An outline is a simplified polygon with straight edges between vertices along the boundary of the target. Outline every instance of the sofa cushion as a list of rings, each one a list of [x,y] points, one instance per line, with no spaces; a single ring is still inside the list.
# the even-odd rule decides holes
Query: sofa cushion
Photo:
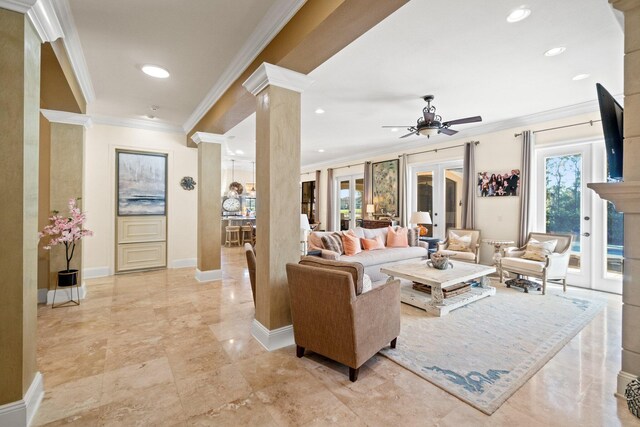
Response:
[[[461,236],[450,230],[448,238],[448,243],[447,248],[452,251],[461,252],[470,252],[471,239],[471,235],[467,235]]]
[[[558,240],[554,239],[541,242],[533,238],[531,238],[527,243],[525,251],[521,258],[537,261],[544,261],[547,256],[552,254],[557,245]]]
[[[364,251],[352,256],[341,256],[341,261],[357,262],[361,264],[365,267],[389,263],[402,261],[414,258],[428,257],[428,250],[419,246],[417,247],[395,248],[387,248],[386,250]]]
[[[301,265],[305,265],[313,267],[347,272],[352,275],[356,295],[362,294],[363,284],[364,268],[362,264],[358,262],[333,261],[313,256],[306,256],[298,263]]]
[[[419,246],[419,243],[420,231],[418,227],[413,227],[415,228],[409,228],[408,231],[408,242],[409,246]]]
[[[386,228],[370,229],[365,229],[363,230],[364,234],[364,238],[371,239],[378,237],[376,236],[380,236],[382,237],[384,242],[386,242],[387,236],[387,228],[385,227]]]
[[[342,234],[342,241],[345,255],[349,256],[354,255],[362,251],[360,240],[355,234],[353,230],[349,230],[349,231]]]
[[[323,246],[322,237],[336,233],[334,232],[320,232],[314,231],[309,234],[308,239],[308,246],[310,250],[315,250],[328,249]]]
[[[395,248],[400,247],[409,247],[408,238],[408,229],[400,227],[396,229],[390,226],[387,229],[387,237],[386,246]]]
[[[446,249],[442,250],[439,250],[438,253],[445,255],[451,256],[453,260],[468,260],[475,261],[475,254],[471,252],[458,251],[454,251]]]
[[[376,238],[370,239],[362,238],[361,241],[364,250],[370,250],[385,249],[385,245],[382,236],[377,236]]]
[[[325,249],[335,252],[339,254],[344,254],[344,248],[342,240],[342,235],[339,233],[333,233],[322,236],[322,242]]]
[[[519,258],[503,257],[500,262],[503,269],[510,271],[510,269],[513,269],[524,274],[528,272],[534,274],[541,274],[545,266],[545,262],[536,261],[527,259]]]
[[[372,290],[372,281],[369,275],[365,274],[363,274],[363,284],[362,293],[368,292],[368,291]]]

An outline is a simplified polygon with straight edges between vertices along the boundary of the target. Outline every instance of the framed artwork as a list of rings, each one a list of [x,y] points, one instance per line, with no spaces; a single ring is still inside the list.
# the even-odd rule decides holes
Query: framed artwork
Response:
[[[520,196],[520,169],[513,169],[508,171],[488,172],[479,172],[477,175],[477,197],[483,197]]]
[[[166,215],[167,161],[167,154],[149,153],[117,150],[117,192],[118,196],[117,213],[120,216],[147,215]]]
[[[398,204],[399,198],[399,159],[385,161],[372,163],[372,188],[373,202],[375,206],[376,213],[383,214],[390,216],[397,216],[399,212],[399,208]]]

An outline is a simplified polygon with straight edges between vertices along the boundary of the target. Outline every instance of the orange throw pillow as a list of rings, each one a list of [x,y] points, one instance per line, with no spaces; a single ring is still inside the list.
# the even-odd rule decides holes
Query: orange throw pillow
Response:
[[[409,247],[408,240],[408,229],[400,227],[395,231],[392,226],[388,226],[387,241],[386,247]]]
[[[383,240],[382,236],[377,236],[373,239],[369,239],[363,238],[361,239],[362,245],[364,250],[368,250],[385,249],[384,241]]]
[[[345,255],[350,256],[354,255],[363,251],[360,245],[360,240],[353,231],[349,230],[348,232],[342,234],[342,238],[344,249]]]

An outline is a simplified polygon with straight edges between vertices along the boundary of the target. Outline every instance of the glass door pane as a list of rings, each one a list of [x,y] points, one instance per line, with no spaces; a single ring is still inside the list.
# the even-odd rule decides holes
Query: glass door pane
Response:
[[[355,179],[355,184],[354,204],[355,210],[354,208],[355,227],[362,227],[363,211],[362,206],[364,191],[364,179],[362,178]]]
[[[611,202],[607,202],[607,229],[606,252],[606,256],[607,260],[606,265],[606,273],[618,275],[622,275],[622,262],[624,239],[623,220],[624,214],[617,212]]]
[[[433,203],[434,197],[434,179],[433,181],[434,174],[431,170],[427,172],[419,172],[416,174],[417,184],[417,210],[421,212],[429,212],[432,217],[432,222],[434,219]],[[427,230],[427,237],[433,237],[433,226],[426,226]]]
[[[445,211],[446,229],[453,228],[461,228],[462,200],[463,168],[451,168],[449,169],[445,169]]]
[[[564,155],[545,157],[545,202],[546,232],[553,233],[568,233],[573,235],[572,251],[569,263],[570,268],[581,270],[583,251],[583,243],[581,233],[582,203],[582,175],[583,161],[582,154]]]
[[[339,212],[340,230],[348,230],[349,228],[351,217],[351,200],[350,179],[347,179],[339,181]]]

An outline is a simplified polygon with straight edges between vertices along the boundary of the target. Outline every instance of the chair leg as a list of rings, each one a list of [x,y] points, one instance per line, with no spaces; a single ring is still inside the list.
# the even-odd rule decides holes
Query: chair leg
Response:
[[[298,358],[302,358],[303,357],[305,352],[305,348],[300,346],[296,345],[296,355]]]
[[[545,295],[546,293],[546,281],[547,283],[546,275],[544,275],[542,279],[542,295]]]
[[[396,347],[397,341],[397,337],[393,339],[390,344],[390,348],[395,349]]]
[[[355,382],[357,380],[359,371],[359,368],[353,368],[349,367],[349,378],[351,382]]]
[[[566,280],[566,276],[563,280],[563,292],[566,292],[566,286],[567,288]]]
[[[504,281],[503,271],[501,265],[498,265],[499,284],[500,283],[502,284]]]

